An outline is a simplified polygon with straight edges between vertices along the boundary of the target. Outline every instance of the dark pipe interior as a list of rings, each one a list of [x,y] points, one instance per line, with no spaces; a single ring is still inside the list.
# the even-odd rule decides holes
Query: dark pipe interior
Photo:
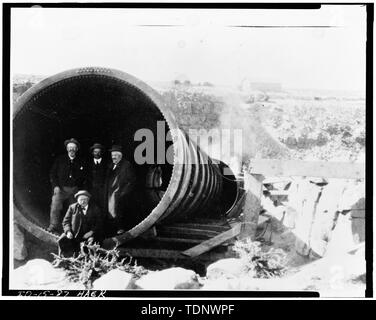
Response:
[[[41,225],[46,226],[48,222],[52,190],[49,180],[49,171],[56,156],[66,152],[63,142],[67,139],[73,137],[81,143],[80,157],[90,157],[89,148],[94,142],[100,142],[109,148],[113,144],[121,144],[125,150],[124,155],[127,160],[133,161],[133,151],[140,142],[134,142],[134,133],[140,128],[149,128],[156,135],[157,121],[164,121],[163,115],[153,102],[142,92],[128,83],[116,78],[99,75],[85,75],[68,78],[45,88],[27,102],[15,116],[13,133],[14,175],[14,192],[16,204],[22,213]],[[152,190],[145,188],[146,181],[150,178],[151,165],[136,165],[138,176],[138,186],[130,218],[131,224],[135,225],[146,217],[157,204]],[[171,175],[171,166],[167,165],[163,168],[164,178],[162,188],[166,188]],[[166,149],[170,144],[166,143]]]
[[[222,207],[224,212],[226,213],[231,210],[235,203],[238,198],[238,193],[239,191],[238,186],[237,179],[230,169],[225,163],[221,161],[219,165],[221,173],[223,174],[223,197],[221,197]],[[225,172],[226,174],[223,173]]]

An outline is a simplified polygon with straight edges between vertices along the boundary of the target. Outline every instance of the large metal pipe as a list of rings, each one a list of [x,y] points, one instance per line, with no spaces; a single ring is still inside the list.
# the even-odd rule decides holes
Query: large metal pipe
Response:
[[[158,165],[147,164],[138,166],[139,183],[134,210],[134,223],[126,233],[108,241],[119,244],[138,236],[156,224],[191,219],[195,217],[216,216],[224,215],[232,208],[238,197],[238,186],[234,176],[223,177],[223,169],[228,167],[222,162],[216,163],[194,144],[184,132],[179,129],[174,116],[159,94],[150,87],[132,76],[117,70],[91,67],[69,70],[50,77],[33,86],[17,100],[14,107],[13,128],[13,188],[15,216],[24,227],[40,238],[55,241],[55,236],[47,233],[44,229],[48,222],[51,190],[48,179],[48,172],[56,155],[63,152],[63,141],[67,138],[74,137],[81,142],[81,152],[85,153],[92,142],[99,141],[107,145],[114,143],[121,143],[130,161],[139,142],[134,141],[134,133],[140,128],[148,128],[156,135],[158,128],[157,121],[166,121],[166,132],[171,129],[172,141],[166,143],[164,153],[170,146],[173,151],[173,163]]]

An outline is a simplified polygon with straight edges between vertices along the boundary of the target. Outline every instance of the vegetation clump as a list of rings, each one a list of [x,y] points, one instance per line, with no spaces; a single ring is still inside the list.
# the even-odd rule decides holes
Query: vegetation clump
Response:
[[[282,276],[286,272],[287,266],[287,255],[282,249],[278,249],[272,248],[267,251],[262,250],[261,243],[257,241],[253,241],[249,238],[243,240],[239,240],[235,242],[233,249],[238,255],[241,259],[245,260],[246,267],[248,273],[253,275],[256,278],[269,278]]]
[[[130,273],[134,275],[136,279],[140,277],[148,272],[144,267],[138,266],[136,261],[130,256],[126,258],[120,259],[119,251],[115,248],[111,250],[102,249],[99,244],[90,244],[86,243],[81,243],[80,252],[72,257],[65,257],[60,255],[52,254],[54,256],[53,267],[64,269],[70,281],[82,283],[88,289],[92,288],[92,283],[97,279],[103,275],[114,269],[118,269]]]

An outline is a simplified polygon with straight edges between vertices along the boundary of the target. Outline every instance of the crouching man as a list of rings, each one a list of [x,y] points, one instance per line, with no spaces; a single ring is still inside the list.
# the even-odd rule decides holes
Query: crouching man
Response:
[[[85,189],[77,192],[74,196],[77,202],[69,206],[66,214],[63,220],[63,226],[64,232],[58,240],[59,254],[65,257],[71,256],[80,251],[80,243],[86,241],[90,243],[102,241],[102,230],[103,224],[102,213],[99,208],[93,203],[89,203],[91,195]]]

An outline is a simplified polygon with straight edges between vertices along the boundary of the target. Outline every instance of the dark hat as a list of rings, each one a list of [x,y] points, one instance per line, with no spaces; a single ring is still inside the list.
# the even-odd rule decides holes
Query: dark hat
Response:
[[[94,143],[90,148],[91,151],[95,149],[101,149],[103,151],[105,148],[102,144],[98,143]]]
[[[90,198],[91,196],[91,195],[88,191],[84,190],[81,190],[79,191],[73,196],[77,199],[80,195],[84,195]]]
[[[111,149],[108,151],[112,152],[115,151],[123,153],[122,152],[122,147],[118,145],[113,145]]]
[[[76,139],[72,138],[67,140],[66,141],[65,139],[64,144],[66,148],[69,143],[73,143],[77,145],[76,146],[78,147],[78,149],[80,148],[80,144],[79,143]]]

